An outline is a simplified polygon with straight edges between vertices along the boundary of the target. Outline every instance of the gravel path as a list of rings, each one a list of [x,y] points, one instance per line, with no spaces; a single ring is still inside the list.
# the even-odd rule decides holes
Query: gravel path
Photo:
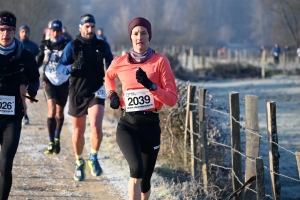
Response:
[[[30,120],[30,125],[23,126],[19,147],[14,161],[13,176],[13,184],[9,199],[41,200],[47,199],[52,200],[90,199],[95,200],[117,200],[122,199],[117,193],[114,187],[107,177],[106,172],[104,167],[104,174],[100,177],[94,177],[90,175],[88,165],[86,171],[87,176],[85,181],[76,183],[73,179],[73,174],[75,165],[70,129],[71,125],[67,115],[61,135],[61,145],[62,147],[60,155],[45,155],[42,153],[46,150],[48,142],[48,135],[46,127],[46,118],[47,108],[42,90],[40,89],[37,96],[38,103],[28,104],[28,113]],[[100,163],[108,157],[100,151]],[[86,160],[88,157],[87,144],[83,155]],[[89,141],[86,137],[86,144]]]

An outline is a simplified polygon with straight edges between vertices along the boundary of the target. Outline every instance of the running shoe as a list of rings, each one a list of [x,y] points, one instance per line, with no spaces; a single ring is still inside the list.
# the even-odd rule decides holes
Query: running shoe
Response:
[[[98,161],[98,159],[91,159],[91,155],[89,161],[88,159],[88,164],[91,170],[91,175],[94,176],[100,176],[103,172],[101,167]]]
[[[29,119],[27,115],[26,114],[23,118],[22,123],[22,125],[28,125],[29,123]]]
[[[78,160],[80,161],[80,165],[76,164],[76,166],[74,176],[74,180],[77,181],[81,181],[85,180],[85,161],[82,159]]]
[[[55,146],[53,143],[54,142],[50,142],[48,146],[48,148],[44,153],[45,155],[52,154],[53,154]]]
[[[55,138],[55,144],[53,153],[55,154],[59,154],[61,149],[60,146],[60,140],[57,138]]]

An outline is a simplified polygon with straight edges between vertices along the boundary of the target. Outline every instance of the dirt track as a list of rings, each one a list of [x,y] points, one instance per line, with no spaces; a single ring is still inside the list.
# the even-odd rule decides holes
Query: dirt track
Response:
[[[28,102],[28,113],[30,120],[30,125],[23,126],[19,147],[14,161],[13,176],[13,185],[10,194],[9,200],[17,199],[18,200],[24,199],[29,200],[69,200],[73,199],[112,200],[117,200],[122,199],[118,196],[115,196],[111,193],[115,193],[112,188],[107,177],[105,177],[105,168],[104,171],[104,175],[98,177],[94,177],[90,175],[89,167],[86,168],[86,180],[82,182],[75,182],[73,179],[73,173],[75,168],[75,164],[71,137],[71,133],[68,127],[70,125],[66,119],[61,135],[61,153],[58,155],[45,155],[42,153],[46,150],[48,142],[48,135],[46,127],[47,108],[42,90],[40,89],[38,93],[37,99],[39,99],[39,103],[29,104]],[[88,153],[85,148],[83,155],[86,160],[88,157]],[[90,141],[86,140],[86,144]]]

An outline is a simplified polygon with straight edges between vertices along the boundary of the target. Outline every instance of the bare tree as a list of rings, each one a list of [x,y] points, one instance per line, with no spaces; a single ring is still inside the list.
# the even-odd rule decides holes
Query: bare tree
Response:
[[[299,45],[300,39],[299,29],[299,25],[300,25],[297,19],[300,14],[300,2],[296,0],[275,0],[277,1],[270,0],[267,0],[263,1],[263,6],[266,12],[271,11],[272,13],[272,19],[269,20],[272,24],[271,28],[273,29],[272,34],[273,40],[284,42],[286,44],[287,44],[291,43],[290,39],[291,37],[294,45]]]
[[[296,44],[299,44],[299,24],[297,20],[298,15],[299,17],[300,11],[300,2],[298,1],[290,0],[278,0],[279,4],[279,9],[283,18],[284,18],[285,24],[290,32]]]

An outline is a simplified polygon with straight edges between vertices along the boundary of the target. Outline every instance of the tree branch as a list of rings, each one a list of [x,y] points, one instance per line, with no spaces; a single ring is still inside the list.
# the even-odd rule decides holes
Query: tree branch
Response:
[[[297,45],[299,45],[299,42],[298,44],[299,40],[299,37],[298,24],[296,16],[294,11],[292,7],[288,1],[286,0],[285,1],[285,2],[289,8],[292,12],[292,15],[294,20],[295,32]]]
[[[280,8],[283,16],[286,22],[286,24],[288,27],[288,28],[292,35],[295,42],[298,44],[299,41],[296,35],[295,34],[295,33],[288,19],[286,12],[284,8],[283,2],[281,0],[277,0],[279,1]]]

